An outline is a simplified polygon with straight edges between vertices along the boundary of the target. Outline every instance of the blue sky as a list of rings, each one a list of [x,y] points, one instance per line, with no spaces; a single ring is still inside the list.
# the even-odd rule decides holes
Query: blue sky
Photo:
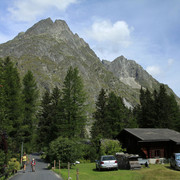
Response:
[[[180,95],[180,44],[180,0],[0,0],[0,43],[3,43],[14,38],[19,32],[25,31],[38,21],[49,17],[53,20],[60,19],[65,20],[73,33],[76,33],[86,41],[95,52],[100,59],[105,59],[111,61],[117,57],[122,55],[131,60],[135,60],[139,64],[161,83],[168,84],[180,98]]]

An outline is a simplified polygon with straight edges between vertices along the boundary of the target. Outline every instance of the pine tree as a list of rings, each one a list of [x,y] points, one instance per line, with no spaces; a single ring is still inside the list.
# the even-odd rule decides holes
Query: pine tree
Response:
[[[169,101],[168,99],[169,109],[168,107],[169,113],[168,112],[169,117],[169,121],[172,123],[170,123],[168,128],[173,129],[180,132],[180,107],[178,105],[174,95],[172,94],[170,95],[169,96]]]
[[[60,136],[64,135],[63,134],[62,118],[62,114],[61,110],[62,112],[61,103],[61,93],[58,87],[56,87],[53,89],[50,99],[51,97],[51,108],[49,109],[53,110],[51,112],[52,121],[51,119],[51,128],[50,126],[51,130],[50,130],[51,132],[50,141],[52,141],[59,137]]]
[[[4,83],[3,87],[4,91],[4,98],[5,98],[4,102],[5,112],[4,110],[5,116],[6,126],[6,130],[10,138],[11,136],[11,139],[12,137],[14,149],[15,148],[21,143],[22,139],[22,133],[21,129],[22,125],[22,118],[23,114],[22,107],[22,99],[21,86],[19,74],[16,67],[14,65],[11,61],[9,57],[7,57],[4,62],[3,65],[3,73]]]
[[[172,95],[168,95],[165,87],[162,83],[162,85],[160,85],[159,91],[154,90],[153,95],[148,89],[145,91],[141,89],[140,92],[140,106],[137,106],[134,111],[136,118],[137,116],[139,127],[146,128],[168,128],[178,130],[180,130],[180,122],[179,117],[180,119],[180,113],[179,108],[174,96]]]
[[[63,98],[62,96],[63,110],[63,119],[65,127],[66,135],[67,136],[70,138],[75,137],[79,137],[84,136],[84,131],[86,119],[85,108],[86,95],[84,89],[83,82],[80,76],[79,77],[79,72],[77,68],[74,68],[70,67],[65,78],[64,82],[64,86],[62,92]]]
[[[148,89],[144,91],[141,87],[140,94],[140,101],[141,105],[139,111],[138,117],[139,127],[144,128],[154,128],[156,126],[155,117],[154,107],[154,103],[153,99],[152,94]]]
[[[5,101],[4,103],[5,99],[5,94],[4,90],[3,86],[4,88],[4,84],[3,69],[3,61],[4,60],[0,59],[0,122],[1,126],[0,130],[5,131],[3,130],[8,129],[4,126],[6,126],[5,117]]]
[[[116,137],[121,130],[125,127],[125,123],[127,123],[127,119],[126,108],[121,97],[116,96],[114,92],[111,92],[108,97],[107,102],[106,111],[105,128],[104,137],[107,138],[116,138]]]
[[[105,123],[104,125],[106,115],[105,114],[106,107],[107,103],[107,96],[105,90],[102,88],[99,94],[96,104],[96,110],[93,116],[95,120],[92,127],[91,134],[93,139],[97,137],[98,136],[102,136],[104,133]]]
[[[179,129],[176,127],[179,127],[179,108],[176,101],[174,96],[172,95],[168,95],[166,91],[166,89],[164,85],[161,85],[159,91],[159,93],[155,93],[157,94],[154,96],[156,107],[155,106],[156,114],[156,118],[158,122],[158,127],[162,128]]]
[[[23,122],[24,134],[24,142],[26,143],[30,142],[29,143],[32,147],[32,141],[34,138],[35,128],[37,124],[36,116],[37,108],[38,95],[38,91],[34,76],[33,75],[31,71],[28,71],[24,77],[23,80],[23,90],[22,92],[23,96],[24,114]]]
[[[46,91],[43,96],[40,109],[39,115],[38,132],[38,137],[37,141],[38,147],[42,149],[44,147],[48,147],[48,146],[51,141],[51,123],[52,119],[51,114],[52,111],[51,106],[51,100],[50,93],[47,91]]]

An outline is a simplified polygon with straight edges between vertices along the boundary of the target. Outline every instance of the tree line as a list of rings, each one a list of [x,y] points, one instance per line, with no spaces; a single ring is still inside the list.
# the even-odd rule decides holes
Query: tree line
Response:
[[[16,156],[20,151],[20,146],[23,141],[26,152],[41,150],[48,152],[46,154],[49,159],[60,156],[66,160],[70,151],[72,160],[78,158],[89,159],[93,159],[100,153],[99,142],[100,139],[115,139],[123,128],[133,128],[137,127],[144,128],[168,128],[180,131],[180,112],[179,107],[173,95],[168,95],[165,86],[161,85],[159,89],[151,92],[147,89],[140,88],[140,104],[132,109],[128,109],[125,105],[123,99],[118,95],[113,92],[108,92],[102,88],[99,93],[96,103],[95,110],[92,117],[93,121],[91,129],[91,134],[90,143],[86,146],[87,142],[84,139],[86,135],[86,127],[88,116],[88,109],[87,94],[84,89],[83,81],[77,68],[69,67],[61,89],[55,87],[50,91],[46,90],[40,100],[39,91],[35,79],[32,72],[28,71],[22,79],[22,81],[16,67],[9,58],[0,59],[0,131],[7,135],[8,147],[9,156]],[[8,156],[3,161],[3,143],[1,142],[0,153],[0,163],[5,161],[7,162]],[[66,146],[66,151],[61,149]],[[119,150],[122,147],[118,146]]]
[[[37,102],[38,94],[38,89],[33,75],[31,71],[28,71],[23,78],[21,84],[20,76],[15,65],[12,62],[9,57],[4,59],[0,59],[0,132],[1,136],[0,143],[1,148],[0,149],[0,164],[7,164],[9,158],[13,156],[16,157],[20,150],[21,144],[23,142],[29,146],[33,146],[34,132],[36,121]]]
[[[29,70],[21,80],[17,68],[8,57],[4,59],[0,59],[0,133],[2,134],[2,138],[0,138],[0,164],[7,164],[10,157],[16,157],[19,159],[22,141],[24,145],[24,151],[28,153],[39,150],[48,149],[51,142],[59,137],[71,139],[79,139],[85,137],[85,128],[87,116],[86,105],[87,107],[86,98],[87,96],[84,90],[84,87],[82,79],[77,68],[70,67],[68,70],[64,81],[62,91],[57,86],[51,92],[45,91],[42,98],[40,99],[37,85],[32,72]],[[5,148],[4,141],[4,137],[6,137],[5,141],[8,146],[9,147]]]
[[[175,130],[180,132],[180,109],[178,105],[174,95],[172,94],[169,95],[166,90],[165,85],[161,84],[158,90],[154,90],[152,93],[147,89],[140,88],[140,104],[136,106],[131,110],[124,105],[123,100],[120,96],[115,95],[114,92],[109,92],[108,96],[104,89],[101,90],[97,99],[96,106],[96,110],[94,114],[94,118],[95,120],[93,124],[91,132],[93,138],[100,136],[100,137],[105,138],[110,138],[115,139],[123,128],[167,128]]]
[[[140,105],[136,106],[134,109],[134,116],[136,116],[137,122],[139,127],[144,128],[165,128],[174,129],[172,130],[180,131],[180,110],[175,98],[176,97],[172,94],[169,95],[166,90],[165,86],[163,85],[164,84],[160,85],[159,91],[155,90],[151,93],[148,89],[144,90],[141,87],[140,94]]]

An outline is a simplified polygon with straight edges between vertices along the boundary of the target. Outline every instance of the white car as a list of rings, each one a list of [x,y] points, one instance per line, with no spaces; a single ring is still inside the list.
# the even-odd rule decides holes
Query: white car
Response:
[[[105,156],[101,156],[96,162],[96,168],[97,170],[108,169],[113,169],[118,170],[118,163],[116,159],[113,155],[103,155]]]
[[[180,153],[174,153],[171,158],[170,160],[170,164],[171,168],[173,168],[177,170],[180,170]]]

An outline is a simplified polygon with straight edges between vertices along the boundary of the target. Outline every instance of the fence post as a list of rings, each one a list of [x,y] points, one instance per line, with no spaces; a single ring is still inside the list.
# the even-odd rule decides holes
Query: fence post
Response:
[[[68,161],[68,180],[69,180],[70,176],[70,163]]]
[[[54,170],[56,167],[56,160],[54,160]]]
[[[79,169],[77,167],[77,169],[76,172],[77,170],[76,180],[79,180]]]
[[[59,176],[60,174],[60,159],[59,161]]]

